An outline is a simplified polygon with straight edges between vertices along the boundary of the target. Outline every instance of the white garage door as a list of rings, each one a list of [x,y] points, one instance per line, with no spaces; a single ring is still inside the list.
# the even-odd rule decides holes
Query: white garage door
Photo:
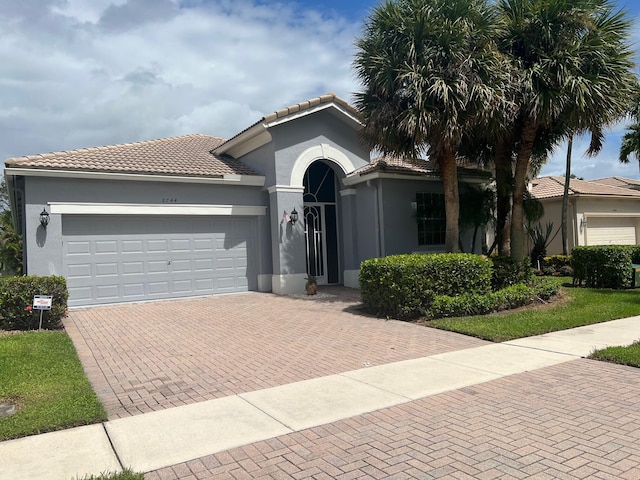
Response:
[[[587,245],[636,245],[636,218],[608,218],[588,217],[586,240]]]
[[[71,306],[112,303],[237,292],[257,289],[256,253],[256,219],[245,217],[112,216],[64,215],[63,222],[64,275],[67,279]]]

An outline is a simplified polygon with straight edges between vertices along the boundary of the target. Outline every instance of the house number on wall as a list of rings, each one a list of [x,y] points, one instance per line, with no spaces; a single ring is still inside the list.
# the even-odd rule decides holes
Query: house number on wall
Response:
[[[176,198],[162,198],[162,203],[177,203],[178,199]]]

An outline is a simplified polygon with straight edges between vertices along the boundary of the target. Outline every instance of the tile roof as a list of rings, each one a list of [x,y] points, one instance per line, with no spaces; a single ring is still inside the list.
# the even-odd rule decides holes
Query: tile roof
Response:
[[[249,175],[260,175],[239,161],[229,157],[214,155],[211,151],[224,142],[222,138],[200,134],[190,135],[108,146],[89,148],[12,158],[5,160],[5,167],[12,168],[47,169],[98,172],[205,177],[220,177],[226,174]]]
[[[622,177],[608,177],[604,178],[593,180],[593,182],[605,184],[618,187],[625,188],[640,190],[640,180],[638,180]]]
[[[369,164],[362,167],[349,174],[349,176],[363,175],[374,172],[380,172],[395,173],[411,175],[432,175],[439,176],[437,166],[431,161],[427,159],[417,159],[413,160],[389,155],[383,155],[372,159]],[[459,174],[464,175],[479,175],[490,176],[489,172],[480,169],[463,167],[458,167]]]
[[[591,195],[602,196],[633,197],[640,198],[640,191],[632,190],[628,188],[622,188],[601,183],[594,181],[588,181],[576,179],[570,179],[569,191],[569,195]],[[564,192],[564,176],[547,176],[534,179],[532,183],[532,195],[536,198],[540,199],[562,197]]]
[[[260,124],[267,124],[286,117],[312,108],[324,104],[335,103],[343,108],[353,116],[359,119],[359,114],[357,110],[347,102],[339,97],[333,92],[328,93],[290,106],[276,111],[263,117],[253,124],[238,133],[229,139],[221,143],[221,146],[231,141]]]

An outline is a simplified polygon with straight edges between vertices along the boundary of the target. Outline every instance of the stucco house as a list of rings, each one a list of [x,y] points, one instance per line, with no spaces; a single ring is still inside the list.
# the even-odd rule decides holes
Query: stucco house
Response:
[[[316,276],[320,284],[340,284],[357,287],[361,260],[397,253],[442,251],[444,247],[444,211],[441,179],[427,160],[411,162],[390,158],[372,159],[359,140],[360,121],[354,108],[332,93],[271,113],[228,140],[206,135],[193,135],[7,159],[4,171],[18,228],[24,236],[24,273],[32,275],[62,275],[67,278],[71,305],[78,306],[249,291],[270,291],[280,294],[302,292],[308,274]],[[461,185],[488,182],[488,172],[459,168]]]
[[[569,251],[575,246],[586,245],[637,244],[640,236],[640,181],[618,177],[610,177],[601,179],[588,181],[570,178],[568,213],[568,229]],[[534,179],[531,188],[531,194],[542,202],[546,213],[541,221],[543,225],[550,221],[554,226],[554,233],[561,225],[562,202],[564,189],[564,176],[548,176]],[[549,255],[562,253],[562,236],[558,234],[547,249]]]

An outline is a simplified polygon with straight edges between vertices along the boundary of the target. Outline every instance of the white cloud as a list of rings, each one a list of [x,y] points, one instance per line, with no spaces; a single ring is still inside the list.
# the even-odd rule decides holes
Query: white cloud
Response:
[[[271,111],[331,91],[347,99],[355,88],[351,67],[353,41],[358,31],[358,24],[283,3],[259,4],[250,0],[181,3],[151,0],[109,1],[51,0],[47,3],[21,0],[11,0],[0,15],[0,61],[5,67],[0,72],[0,130],[7,135],[0,144],[0,158],[190,133],[203,133],[228,137],[247,127]]]
[[[354,10],[355,2],[284,0],[277,2],[259,0],[4,0],[0,14],[0,131],[0,158],[200,132],[229,138],[267,113],[332,90],[347,101],[358,87],[351,67],[354,39],[360,32],[362,19],[344,19],[325,5],[334,5],[342,11]],[[616,159],[625,122],[615,126],[598,158],[582,158],[586,145],[575,143],[573,173],[588,178],[617,175],[639,178],[637,164],[621,165]],[[544,169],[543,174],[563,174],[565,147],[560,146]],[[633,27],[640,46],[640,21]],[[356,2],[358,10],[376,2]]]

